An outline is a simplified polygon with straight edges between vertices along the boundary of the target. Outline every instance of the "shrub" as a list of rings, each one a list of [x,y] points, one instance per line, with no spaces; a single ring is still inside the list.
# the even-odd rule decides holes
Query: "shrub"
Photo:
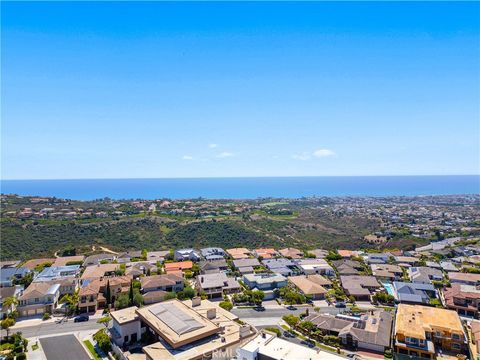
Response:
[[[276,337],[281,337],[281,332],[278,328],[274,327],[266,327],[265,330],[275,333],[278,336]]]
[[[45,312],[42,317],[42,320],[47,320],[51,318],[51,314],[47,312]]]
[[[223,301],[219,303],[219,306],[224,309],[228,311],[232,310],[233,306],[233,304],[229,301]]]
[[[23,352],[19,353],[16,356],[16,360],[26,360],[27,358],[25,353]]]
[[[93,335],[93,339],[97,342],[98,346],[106,353],[107,353],[112,350],[111,349],[111,344],[109,336],[105,333],[105,329],[102,329]]]

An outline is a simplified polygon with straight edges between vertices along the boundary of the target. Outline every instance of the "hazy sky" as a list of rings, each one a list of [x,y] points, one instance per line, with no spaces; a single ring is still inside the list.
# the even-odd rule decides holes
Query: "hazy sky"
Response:
[[[92,2],[52,3],[1,2],[2,179],[251,176],[458,174],[480,174],[480,3],[256,3],[136,3]]]

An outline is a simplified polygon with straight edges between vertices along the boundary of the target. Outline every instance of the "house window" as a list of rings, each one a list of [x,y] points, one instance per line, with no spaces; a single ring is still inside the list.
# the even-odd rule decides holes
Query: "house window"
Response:
[[[460,336],[458,334],[454,333],[452,335],[452,339],[455,340],[460,340]]]
[[[39,302],[39,298],[35,298],[34,302],[35,300],[35,303]]]
[[[439,331],[436,331],[435,336],[437,337],[441,337],[442,335],[443,334]]]
[[[456,343],[452,343],[452,349],[456,350],[460,350],[461,348],[461,346],[460,345]]]

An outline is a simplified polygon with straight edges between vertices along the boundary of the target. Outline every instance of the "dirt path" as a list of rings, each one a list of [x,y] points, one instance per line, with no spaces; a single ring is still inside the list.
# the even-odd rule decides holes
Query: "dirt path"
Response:
[[[99,246],[100,249],[105,252],[113,254],[118,254],[118,252],[116,252],[108,248],[101,246]]]

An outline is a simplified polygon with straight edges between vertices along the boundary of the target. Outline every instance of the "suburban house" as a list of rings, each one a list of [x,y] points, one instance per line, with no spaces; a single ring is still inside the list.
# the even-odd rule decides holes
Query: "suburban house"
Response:
[[[31,285],[19,295],[17,299],[18,301],[17,310],[20,316],[28,316],[42,314],[47,312],[52,313],[57,307],[60,294],[59,290],[61,285],[56,284],[52,284],[41,282],[29,284]]]
[[[357,317],[339,314],[335,316],[330,314],[323,314],[315,313],[307,316],[304,320],[312,322],[319,329],[325,334],[338,336],[341,340],[343,345],[349,348],[370,350],[383,353],[385,349],[390,347],[390,337],[391,333],[393,316],[390,312],[384,311],[372,311],[367,314]]]
[[[107,253],[103,253],[101,254],[95,254],[87,257],[84,261],[83,266],[86,267],[99,264],[102,262],[110,262],[115,260],[116,258],[115,254]]]
[[[67,278],[77,277],[80,273],[80,265],[69,265],[65,266],[55,266],[47,267],[40,273],[34,278],[33,282],[43,282],[59,280]]]
[[[183,249],[175,250],[174,253],[174,259],[177,261],[185,261],[189,260],[194,261],[200,261],[201,258],[199,252],[194,249],[190,248],[188,249]]]
[[[409,267],[408,270],[408,275],[411,282],[429,284],[433,281],[443,281],[443,272],[437,269],[426,267]]]
[[[124,252],[117,255],[116,259],[118,263],[127,263],[132,261],[132,259],[141,259],[142,257],[142,252],[140,251],[127,251],[129,252]]]
[[[142,334],[145,332],[145,327],[142,327],[137,314],[136,311],[138,308],[134,306],[119,310],[110,312],[110,316],[112,319],[111,327],[109,329],[113,342],[119,346],[123,346],[124,344],[133,343],[141,339]]]
[[[451,351],[452,355],[466,352],[468,347],[463,327],[460,319],[458,315],[455,311],[432,307],[416,305],[399,304],[397,309],[394,336],[394,341],[395,351],[400,354],[432,359],[436,358],[436,351],[441,350],[445,352]]]
[[[340,259],[342,260],[337,260],[332,262],[334,266],[339,274],[340,275],[359,275],[361,270],[363,270],[363,267],[361,263],[357,261],[355,261],[348,259]]]
[[[80,289],[78,295],[78,306],[79,312],[93,312],[99,309],[107,307],[106,291],[107,287],[110,286],[110,297],[111,295],[110,303],[114,303],[117,297],[122,294],[128,294],[132,278],[128,276],[119,276],[115,277],[96,279],[85,284]]]
[[[79,289],[79,285],[80,283],[78,278],[72,277],[65,277],[67,278],[63,278],[56,280],[52,280],[44,282],[52,285],[56,284],[60,285],[59,291],[60,293],[60,297],[66,294],[73,294]]]
[[[259,258],[261,257],[263,259],[269,259],[273,258],[278,255],[275,249],[271,248],[258,248],[260,249],[255,249],[253,252],[256,257]]]
[[[191,261],[180,261],[182,262],[177,262],[165,263],[164,266],[165,270],[167,274],[172,273],[178,273],[187,270],[191,270],[193,266],[193,262]]]
[[[32,271],[25,267],[17,268],[13,267],[10,267],[6,268],[1,268],[0,271],[0,287],[10,287],[13,285],[13,281],[15,280],[19,280],[29,273],[30,271]]]
[[[120,268],[119,264],[99,264],[86,267],[81,277],[82,281],[88,280],[90,281],[110,276],[115,276],[117,272]]]
[[[249,250],[245,248],[230,248],[232,249],[227,249],[226,251],[234,260],[237,259],[245,259],[250,257],[250,250]]]
[[[335,276],[335,271],[328,263],[325,259],[303,259],[301,260],[297,260],[297,265],[301,270],[304,274],[308,275],[313,274],[317,274],[329,276]]]
[[[11,297],[13,298],[17,298],[20,293],[21,293],[23,289],[21,286],[17,285],[16,286],[6,287],[4,287],[0,288],[0,319],[2,319],[8,315],[10,313],[16,309],[16,305],[14,304],[8,306],[4,304],[4,300]]]
[[[112,327],[109,329],[117,345],[122,346],[141,338],[141,333],[146,332],[157,341],[142,344],[143,358],[147,360],[161,359],[168,360],[180,359],[187,360],[210,358],[215,354],[230,353],[240,344],[248,339],[257,332],[248,325],[239,324],[235,315],[206,300],[195,298],[183,302],[176,299],[170,300],[160,303],[139,308],[124,309],[118,314],[113,315]]]
[[[248,258],[246,259],[239,259],[233,260],[233,264],[236,269],[242,274],[250,274],[254,272],[254,268],[262,265],[260,263],[257,258]]]
[[[475,286],[480,285],[480,274],[468,273],[454,272],[450,272],[448,273],[448,277],[449,279],[451,284],[456,284],[454,283],[469,285]]]
[[[155,291],[174,292],[178,292],[184,290],[184,281],[183,277],[175,274],[166,274],[162,275],[158,275],[143,277],[140,278],[141,288],[141,292],[144,294]]]
[[[303,258],[303,251],[300,250],[295,248],[286,248],[279,250],[279,252],[283,257],[293,259],[298,259]]]
[[[200,273],[202,274],[217,273],[223,271],[227,271],[229,267],[225,259],[220,259],[222,260],[218,260],[204,261],[200,262]]]
[[[316,275],[312,275],[309,277],[303,275],[299,276],[292,276],[287,279],[292,284],[303,294],[312,298],[312,300],[321,300],[325,298],[327,291],[323,286],[314,281],[311,277]]]
[[[285,340],[274,335],[273,333],[263,331],[249,342],[236,350],[236,355],[235,359],[244,360],[283,360],[287,359],[324,360],[344,360],[345,358],[332,353],[316,349],[312,349],[302,345]]]
[[[298,271],[296,264],[289,259],[283,258],[279,258],[275,259],[266,259],[262,260],[262,264],[268,269],[273,272],[281,274],[285,276],[289,276],[293,274]]]
[[[22,266],[32,271],[40,265],[48,264],[50,266],[54,263],[56,259],[54,258],[39,258],[37,259],[31,259],[25,262]]]
[[[387,263],[392,255],[393,254],[387,253],[369,253],[364,256],[365,261],[369,264],[383,264]]]
[[[374,291],[382,287],[374,276],[362,276],[354,275],[352,276],[340,276],[340,280],[343,288],[348,296],[352,296],[358,301],[370,301],[370,297],[373,291]]]
[[[82,265],[85,259],[85,256],[81,255],[78,255],[74,256],[57,257],[52,265],[53,266],[57,267],[71,265]]]
[[[417,283],[397,282],[393,282],[392,286],[394,294],[393,295],[396,301],[401,303],[420,304],[430,304],[430,299],[437,298],[437,291],[432,284]]]
[[[410,266],[414,266],[418,264],[420,261],[420,259],[416,257],[408,256],[395,256],[394,259],[397,264],[401,264]]]
[[[446,306],[450,309],[457,311],[459,315],[472,317],[478,319],[480,311],[480,286],[467,285],[463,284],[455,283],[450,287],[445,289],[444,292],[444,297]]]
[[[207,274],[202,274],[197,276],[196,281],[196,287],[200,293],[205,293],[208,298],[212,298],[221,297],[225,294],[235,293],[241,291],[241,287],[239,283],[233,278],[229,278],[226,274],[222,272]]]
[[[165,251],[155,251],[147,252],[147,261],[152,264],[156,264],[157,262],[162,263],[165,261],[165,257],[169,255],[171,251],[167,250],[163,250]]]
[[[127,263],[126,265],[126,269],[125,274],[130,276],[134,278],[138,278],[144,275],[150,275],[151,272],[157,272],[158,270],[157,266],[147,261],[138,261],[140,262]]]
[[[221,248],[215,247],[209,247],[207,248],[203,248],[200,250],[202,255],[206,261],[211,261],[220,260],[224,259],[227,255],[225,251]]]
[[[385,280],[392,281],[400,279],[403,275],[403,271],[401,267],[397,265],[389,264],[373,264],[369,267],[371,267],[372,273],[375,277],[381,280]]]
[[[267,300],[275,298],[274,290],[287,286],[288,282],[287,278],[279,274],[275,274],[263,273],[261,274],[247,274],[243,276],[243,281],[250,289],[255,290],[262,290],[265,294],[265,299]]]

